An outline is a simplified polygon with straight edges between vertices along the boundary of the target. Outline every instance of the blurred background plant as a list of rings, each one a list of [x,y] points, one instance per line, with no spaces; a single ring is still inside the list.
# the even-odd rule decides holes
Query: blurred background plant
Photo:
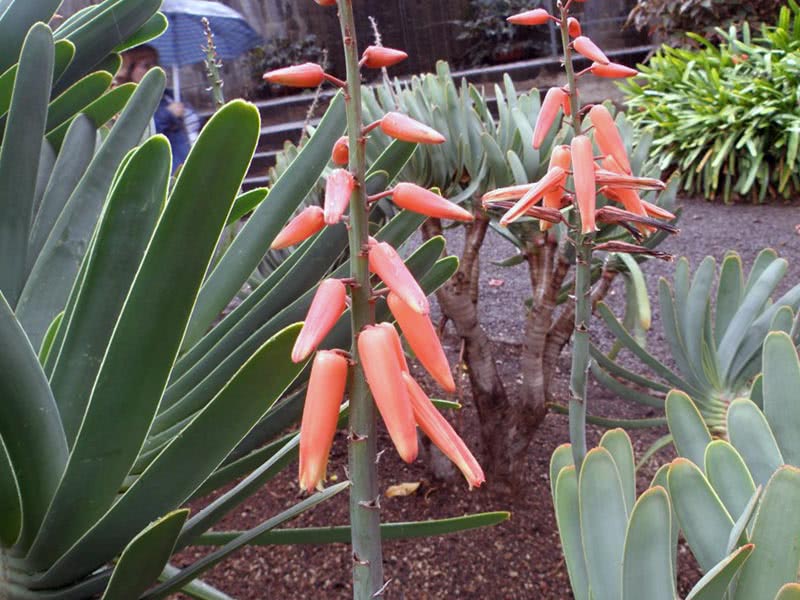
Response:
[[[800,186],[798,175],[798,150],[800,146],[800,106],[796,92],[800,87],[800,6],[793,0],[782,8],[776,24],[762,27],[760,36],[753,36],[748,23],[726,30],[718,29],[719,43],[712,42],[697,34],[687,34],[701,47],[688,50],[664,46],[641,67],[642,77],[622,84],[628,107],[628,117],[639,131],[653,136],[653,159],[660,168],[679,171],[683,189],[709,199],[722,197],[727,203],[738,196],[762,202],[768,197],[792,198]]]
[[[515,27],[506,21],[507,16],[521,11],[529,7],[530,3],[523,0],[471,0],[469,18],[457,22],[459,32],[457,39],[465,44],[467,51],[456,63],[460,67],[472,67],[486,65],[500,64],[532,58],[546,54],[549,49],[550,40],[545,33],[532,29]]]
[[[784,0],[754,0],[747,2],[736,0],[639,0],[629,14],[628,23],[638,30],[647,32],[656,43],[668,42],[672,45],[692,45],[692,41],[685,36],[685,32],[692,31],[714,37],[718,28],[726,28],[732,25],[739,26],[746,22],[752,25],[759,23],[772,23]]]

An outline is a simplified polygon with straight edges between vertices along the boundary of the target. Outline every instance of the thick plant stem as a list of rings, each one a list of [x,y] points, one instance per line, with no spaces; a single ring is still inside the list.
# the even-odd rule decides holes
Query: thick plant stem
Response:
[[[582,234],[579,222],[575,232],[576,255],[575,298],[575,313],[570,383],[569,420],[569,431],[574,463],[578,474],[587,451],[586,438],[586,421],[587,381],[589,362],[589,325],[592,313],[591,292],[592,234]],[[561,8],[561,33],[564,52],[564,60],[569,90],[573,128],[576,136],[581,133],[581,119],[576,77],[572,61],[568,28],[568,17],[570,0]],[[581,221],[579,216],[575,210],[575,221]]]
[[[365,180],[366,164],[365,141],[362,130],[361,88],[358,51],[352,0],[339,0],[338,4],[347,68],[346,108],[350,153],[350,169],[356,181],[356,189],[351,199],[349,241],[352,288],[352,326],[353,334],[352,355],[355,363],[349,387],[350,414],[349,473],[352,484],[350,492],[350,519],[352,530],[353,574],[353,597],[357,600],[372,598],[383,586],[383,575],[377,471],[376,409],[369,392],[357,352],[356,335],[367,325],[374,321],[367,253],[368,231],[368,218]]]

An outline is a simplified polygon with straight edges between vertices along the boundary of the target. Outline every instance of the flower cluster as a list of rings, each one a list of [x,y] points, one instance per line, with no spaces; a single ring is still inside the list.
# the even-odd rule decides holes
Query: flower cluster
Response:
[[[642,199],[637,190],[664,190],[665,184],[659,180],[634,176],[624,143],[612,115],[604,105],[594,105],[589,108],[587,115],[590,128],[577,130],[569,145],[558,146],[552,151],[547,173],[539,181],[495,190],[485,194],[482,200],[486,208],[494,207],[507,210],[499,223],[505,226],[524,216],[539,218],[541,230],[547,230],[555,223],[566,222],[561,210],[573,204],[577,205],[582,235],[596,232],[598,221],[623,225],[638,239],[659,228],[674,232],[674,228],[662,220],[673,220],[676,216]],[[534,129],[532,143],[535,150],[540,148],[560,116],[579,120],[583,110],[573,105],[577,98],[577,92],[569,86],[550,88],[545,95]],[[570,16],[567,21],[567,32],[571,39],[570,48],[593,63],[575,77],[591,74],[602,77],[623,78],[635,76],[637,71],[624,65],[612,63],[605,54],[591,39],[584,35],[578,20]],[[539,8],[508,17],[509,22],[520,25],[540,25],[552,21],[561,26],[562,20]],[[611,207],[597,208],[597,193],[621,204],[624,210]],[[572,177],[572,191],[566,190],[567,178]],[[627,244],[627,249],[640,247]],[[595,154],[595,145],[599,152],[599,159]]]
[[[484,472],[465,444],[410,374],[398,332],[393,324],[385,322],[366,326],[358,332],[356,345],[359,362],[375,402],[398,454],[406,462],[413,462],[417,455],[417,425],[460,468],[471,488],[484,482]],[[317,350],[347,309],[349,280],[327,279],[319,285],[292,353],[292,360],[299,364],[314,355],[300,430],[299,482],[302,488],[311,491],[324,481],[328,458],[335,433],[353,359],[345,350]],[[395,249],[387,243],[370,238],[361,251],[367,255],[369,270],[386,286],[373,297],[386,296],[387,305],[412,351],[434,380],[447,392],[454,392],[456,388],[447,359],[429,315],[429,305],[426,295]],[[326,227],[348,222],[348,211],[358,183],[347,166],[350,160],[349,138],[343,136],[334,144],[331,160],[337,167],[327,177],[323,207],[312,206],[305,209],[289,222],[273,241],[273,250],[298,244]],[[382,198],[390,197],[398,207],[432,217],[471,222],[473,215],[432,191],[406,182],[367,198],[367,206],[359,206],[360,211]],[[446,139],[435,130],[401,113],[391,112],[361,129],[362,137],[377,129],[395,139],[413,143],[440,144]],[[319,65],[308,63],[267,72],[264,77],[268,81],[292,86],[315,87],[327,81],[341,86],[341,81],[325,72]],[[364,52],[359,64],[368,68],[381,68],[393,65],[407,57],[403,51],[370,45]]]

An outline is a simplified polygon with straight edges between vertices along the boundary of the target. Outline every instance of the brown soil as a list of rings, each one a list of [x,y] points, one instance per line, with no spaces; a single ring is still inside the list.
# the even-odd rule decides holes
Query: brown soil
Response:
[[[490,472],[485,487],[469,493],[463,480],[434,481],[422,460],[405,466],[390,449],[382,457],[380,467],[382,489],[401,482],[423,482],[415,496],[382,500],[382,519],[387,522],[446,517],[482,511],[509,510],[513,517],[501,526],[441,538],[387,543],[384,548],[386,578],[391,578],[385,597],[392,599],[412,598],[569,599],[571,595],[551,505],[548,470],[551,452],[568,438],[566,417],[551,413],[541,426],[531,447],[525,487],[514,495],[503,494],[493,486]],[[239,599],[294,598],[348,598],[351,558],[348,545],[247,548],[206,575],[203,580]],[[720,260],[728,248],[739,251],[748,267],[761,247],[771,246],[792,261],[798,240],[794,227],[800,220],[800,213],[794,205],[726,206],[693,201],[685,203],[680,235],[665,243],[663,249],[689,257],[694,267],[708,253]],[[519,392],[519,333],[524,299],[529,292],[527,274],[519,267],[508,269],[490,264],[506,257],[514,250],[498,237],[489,237],[484,248],[481,307],[485,326],[494,340],[497,359],[512,396]],[[219,530],[251,528],[299,499],[294,468],[288,470],[219,525]],[[655,416],[655,412],[614,398],[593,382],[590,389],[591,412],[619,417]],[[292,526],[305,526],[347,523],[347,498],[344,494],[302,516]],[[453,420],[470,445],[476,445],[476,415],[466,392],[463,409]],[[685,594],[700,575],[686,547],[681,547],[679,593]],[[344,436],[340,433],[333,452],[330,474],[343,479],[346,456]],[[644,266],[652,292],[659,276],[671,276],[673,265],[654,261]],[[648,430],[631,433],[639,456],[663,431]],[[657,466],[670,459],[664,451],[640,471],[639,487],[647,486]],[[655,303],[654,322],[648,344],[651,349],[662,355],[664,346]],[[198,548],[184,552],[177,563],[185,566],[208,550]],[[800,260],[791,262],[786,282],[795,283],[800,275]],[[444,340],[452,359],[457,356],[457,340],[450,334]],[[594,335],[606,348],[610,340],[602,328],[595,327]],[[452,253],[458,253],[460,239],[456,230],[449,241]],[[592,427],[590,443],[595,443],[602,432]],[[608,301],[614,306],[620,292],[616,290]],[[380,439],[384,448],[391,447],[385,435]]]

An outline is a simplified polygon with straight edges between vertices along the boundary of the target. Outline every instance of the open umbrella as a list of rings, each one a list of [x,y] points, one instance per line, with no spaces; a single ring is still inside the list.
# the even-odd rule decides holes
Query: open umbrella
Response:
[[[235,58],[263,42],[263,38],[250,26],[242,15],[235,10],[218,2],[203,0],[164,0],[161,11],[167,17],[169,25],[164,34],[149,43],[159,51],[161,65],[172,67],[174,94],[175,101],[180,101],[180,91],[179,68],[185,65],[195,64],[203,61],[204,56],[202,49],[206,42],[206,35],[202,21],[203,17],[208,18],[213,33],[218,56],[224,60]]]

